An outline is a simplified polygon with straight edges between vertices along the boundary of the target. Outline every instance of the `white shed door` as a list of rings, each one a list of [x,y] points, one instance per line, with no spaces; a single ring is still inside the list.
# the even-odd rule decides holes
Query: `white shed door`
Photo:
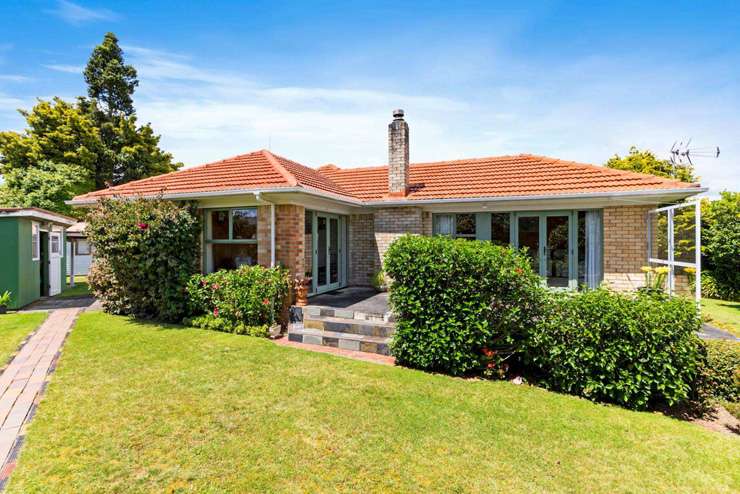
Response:
[[[56,295],[60,293],[62,284],[61,275],[62,274],[61,265],[62,258],[61,253],[61,234],[57,232],[53,232],[49,234],[49,282],[50,286],[49,293],[50,296]]]

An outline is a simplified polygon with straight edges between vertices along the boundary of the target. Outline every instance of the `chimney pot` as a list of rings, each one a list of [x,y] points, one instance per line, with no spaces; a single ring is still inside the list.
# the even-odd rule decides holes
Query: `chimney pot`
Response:
[[[402,119],[404,116],[404,110],[402,109],[397,109],[393,111],[393,117],[396,119]]]

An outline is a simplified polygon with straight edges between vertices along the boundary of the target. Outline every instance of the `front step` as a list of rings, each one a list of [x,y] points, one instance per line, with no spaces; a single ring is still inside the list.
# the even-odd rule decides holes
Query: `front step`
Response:
[[[344,309],[310,306],[308,307],[291,307],[291,323],[288,329],[288,340],[301,343],[333,347],[351,350],[384,355],[390,355],[390,346],[391,338],[395,330],[395,323],[387,321],[391,318],[385,315],[358,313]]]
[[[308,328],[291,327],[288,332],[288,340],[292,341],[307,344],[332,347],[369,353],[373,353],[383,355],[390,355],[390,338],[384,337],[378,337],[339,332],[327,331]]]

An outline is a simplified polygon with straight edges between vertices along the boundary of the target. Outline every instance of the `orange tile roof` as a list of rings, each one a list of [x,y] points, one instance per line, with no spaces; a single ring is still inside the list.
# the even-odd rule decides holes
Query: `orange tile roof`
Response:
[[[527,154],[520,155],[410,164],[408,200],[471,198],[556,195],[607,192],[652,191],[699,188],[698,184],[693,184],[647,175]],[[136,195],[177,194],[286,188],[308,189],[360,201],[382,201],[387,199],[387,166],[342,169],[333,164],[314,169],[262,150],[223,160],[117,186],[76,197],[74,201],[85,201],[113,195],[129,196]]]

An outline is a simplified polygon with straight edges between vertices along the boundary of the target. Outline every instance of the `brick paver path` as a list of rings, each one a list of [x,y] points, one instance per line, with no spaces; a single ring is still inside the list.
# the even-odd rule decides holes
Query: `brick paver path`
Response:
[[[283,337],[272,341],[276,344],[283,346],[307,350],[315,352],[324,353],[375,363],[389,365],[395,365],[395,357],[371,353],[326,346],[322,346],[289,341],[287,337]]]
[[[4,485],[15,464],[19,440],[24,434],[24,424],[31,419],[31,412],[44,389],[47,376],[53,369],[62,346],[80,310],[76,308],[53,310],[48,317],[27,341],[0,376],[0,466],[0,490]]]

